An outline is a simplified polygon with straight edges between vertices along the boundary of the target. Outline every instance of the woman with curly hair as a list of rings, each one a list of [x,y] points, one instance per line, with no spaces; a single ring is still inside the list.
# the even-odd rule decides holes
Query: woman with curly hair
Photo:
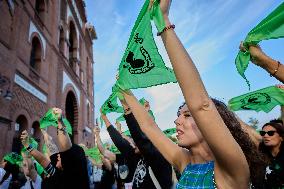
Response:
[[[168,17],[170,0],[161,0],[160,5],[166,25],[166,27],[161,34],[163,42],[168,54],[178,82],[181,88],[186,103],[179,108],[178,117],[175,121],[177,132],[178,145],[175,144],[163,134],[154,121],[140,104],[130,91],[122,91],[124,97],[126,102],[130,108],[142,130],[166,159],[170,163],[182,174],[176,187],[177,189],[192,188],[208,188],[245,189],[249,188],[252,183],[255,188],[261,188],[264,172],[261,166],[265,165],[258,152],[256,147],[245,132],[241,128],[241,126],[234,114],[228,110],[224,104],[209,97],[196,68],[193,62],[175,33],[174,28]]]

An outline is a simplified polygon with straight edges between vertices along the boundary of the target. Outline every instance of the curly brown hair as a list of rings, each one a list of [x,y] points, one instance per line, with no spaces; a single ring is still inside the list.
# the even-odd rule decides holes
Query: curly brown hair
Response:
[[[253,188],[263,188],[265,169],[268,163],[267,160],[263,154],[258,151],[257,147],[252,141],[247,133],[243,131],[243,130],[240,123],[237,119],[234,113],[230,111],[224,103],[218,100],[212,98],[212,100],[216,107],[219,113],[227,127],[236,141],[240,146],[243,152],[244,153],[249,166],[250,174],[250,179],[253,186]]]

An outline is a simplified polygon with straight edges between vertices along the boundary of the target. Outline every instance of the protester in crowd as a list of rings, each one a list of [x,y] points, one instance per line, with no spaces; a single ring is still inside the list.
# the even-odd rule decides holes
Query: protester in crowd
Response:
[[[261,188],[264,174],[263,167],[264,161],[258,157],[258,152],[256,147],[252,142],[247,134],[242,130],[240,125],[233,113],[228,110],[224,104],[209,97],[196,68],[190,57],[176,35],[173,29],[174,27],[169,20],[168,16],[170,0],[160,0],[160,6],[167,26],[163,31],[161,35],[179,84],[183,93],[186,103],[179,108],[178,117],[175,122],[177,129],[178,146],[165,136],[145,110],[138,102],[130,91],[122,91],[125,99],[132,111],[142,130],[170,163],[183,173],[176,188],[198,188],[196,187],[209,188],[248,188],[251,181],[256,188]]]
[[[103,171],[102,170],[102,164],[100,164],[94,163],[93,168],[93,176],[92,174],[93,181],[92,179],[94,186],[95,189],[96,187],[99,183],[101,180]]]
[[[0,170],[0,189],[9,189],[7,188],[19,189],[25,182],[24,178],[21,177],[21,175],[19,167],[19,163],[9,160],[4,157],[2,160]],[[15,156],[19,156],[17,153],[13,152],[8,155]]]
[[[58,108],[52,108],[53,112],[57,117],[58,121],[57,133],[58,145],[59,153],[54,153],[50,156],[50,160],[45,157],[42,153],[32,147],[29,143],[29,137],[27,131],[23,131],[21,138],[22,143],[28,152],[42,165],[49,176],[44,182],[43,180],[42,188],[74,188],[78,188],[89,189],[89,181],[87,169],[87,163],[84,151],[80,146],[71,143],[69,136],[66,131],[66,128],[62,120],[62,110]],[[47,144],[47,148],[49,148],[49,151],[54,151],[55,144]]]
[[[95,188],[96,189],[112,189],[115,182],[115,171],[113,166],[111,162],[111,161],[106,158],[103,157],[102,160],[103,163],[102,168],[102,175],[100,181],[101,182],[96,183]]]
[[[267,71],[270,75],[272,78],[272,76],[274,77],[283,83],[284,83],[284,65],[280,63],[280,62],[273,59],[266,55],[262,50],[259,45],[250,45],[248,49],[251,55],[251,61],[256,65],[262,68]],[[240,50],[242,51],[246,51],[246,48],[244,47],[242,41],[240,45]]]
[[[268,166],[266,167],[265,182],[265,187],[271,189],[273,189],[284,188],[284,145],[283,141],[284,137],[284,126],[279,123],[271,122],[265,123],[260,132],[260,134],[264,140],[260,143],[259,150],[265,154],[266,154],[270,162]]]
[[[30,158],[24,158],[22,165],[22,168],[27,180],[25,184],[21,189],[41,189],[42,178],[38,174],[35,168],[35,165],[32,159]]]
[[[131,135],[134,141],[140,152],[151,169],[151,177],[154,181],[155,179],[154,184],[160,188],[166,189],[170,189],[171,188],[173,184],[172,175],[173,173],[171,164],[167,162],[167,161],[152,143],[147,137],[141,130],[135,118],[125,100],[121,100],[122,105],[124,109],[124,117],[125,119]],[[144,105],[143,105],[146,111],[149,112],[150,110],[150,105],[148,101],[145,101]],[[155,177],[154,180],[152,177]]]
[[[89,157],[89,156],[86,155],[87,165],[88,176],[89,178],[90,188],[93,188],[93,164]]]
[[[116,177],[117,184],[117,188],[132,186],[132,183],[135,171],[136,168],[141,159],[142,159],[140,154],[139,156],[137,149],[135,154],[135,146],[134,144],[130,144],[130,142],[123,138],[120,134],[114,127],[109,124],[106,124],[109,133],[114,143],[117,147],[121,153],[122,154],[116,154],[112,152],[105,148],[101,140],[100,135],[100,130],[97,124],[93,131],[95,135],[97,146],[100,152],[103,156],[105,158],[110,160],[114,165]],[[109,127],[113,127],[111,128],[109,130]],[[144,177],[146,175],[143,175],[143,179]]]

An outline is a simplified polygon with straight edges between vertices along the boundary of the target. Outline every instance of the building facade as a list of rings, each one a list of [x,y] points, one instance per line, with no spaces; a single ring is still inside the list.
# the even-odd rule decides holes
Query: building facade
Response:
[[[0,3],[0,159],[6,152],[17,151],[21,148],[19,137],[22,130],[27,130],[34,138],[40,142],[40,148],[43,141],[39,126],[39,120],[49,108],[56,107],[62,108],[66,116],[73,128],[73,132],[72,139],[74,143],[82,143],[89,147],[94,144],[94,139],[92,133],[92,128],[94,124],[94,111],[93,54],[92,43],[96,36],[94,27],[87,23],[84,0],[1,0]],[[57,135],[54,131],[51,135]]]

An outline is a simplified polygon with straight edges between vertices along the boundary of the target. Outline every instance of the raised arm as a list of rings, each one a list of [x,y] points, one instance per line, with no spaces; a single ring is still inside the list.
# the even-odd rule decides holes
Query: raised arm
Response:
[[[62,115],[62,110],[58,108],[53,108],[53,112],[56,116],[57,114],[58,122],[58,133],[57,131],[58,139],[58,144],[59,150],[60,152],[64,152],[68,150],[72,147],[72,144],[69,136],[67,132],[66,131],[66,127],[63,122]]]
[[[101,116],[103,120],[104,121],[107,128],[107,130],[113,142],[120,152],[127,155],[135,153],[135,150],[127,140],[123,138],[121,134],[112,126],[106,115],[102,114],[101,115]]]
[[[262,141],[262,138],[258,132],[253,128],[244,122],[238,117],[235,115],[237,118],[243,130],[243,131],[247,133],[254,144],[258,147],[260,142]]]
[[[97,146],[101,154],[106,158],[113,162],[116,161],[116,155],[112,152],[104,148],[103,144],[100,137],[100,130],[98,126],[97,124],[93,131],[94,132]]]
[[[280,106],[281,110],[280,108],[281,112],[281,119],[283,123],[284,126],[284,105]],[[276,85],[277,87],[283,90],[284,90],[284,85],[279,84],[281,85]]]
[[[102,158],[103,165],[105,166],[108,171],[111,171],[112,169],[112,165],[110,160],[106,158]]]
[[[30,155],[36,159],[38,163],[42,165],[42,167],[46,168],[49,165],[50,161],[43,155],[45,154],[43,154],[36,149],[33,148],[29,143],[29,136],[27,131],[25,130],[24,130],[21,135],[21,141],[23,145],[27,150],[30,154]]]
[[[256,65],[262,68],[267,71],[270,75],[274,77],[283,83],[284,83],[284,65],[280,63],[280,62],[273,59],[266,55],[258,45],[253,45],[249,46],[249,51],[251,55],[251,61]],[[241,42],[240,49],[241,50],[245,50],[245,48]]]
[[[133,113],[141,129],[148,137],[155,146],[168,162],[176,167],[181,173],[185,167],[189,162],[190,161],[189,157],[189,153],[188,151],[184,149],[179,147],[164,135],[164,134],[159,128],[156,124],[153,119],[130,91],[124,91],[123,94],[126,101]]]
[[[124,116],[131,135],[134,141],[138,148],[145,157],[154,157],[161,156],[161,154],[160,153],[152,143],[142,131],[140,128],[140,127],[131,110],[127,104],[125,100],[121,100],[121,103],[125,111],[125,112]]]
[[[218,112],[214,104],[208,95],[198,72],[191,58],[177,36],[174,30],[168,30],[162,33],[162,39],[175,73],[177,79],[180,86],[187,105],[197,125],[203,136],[213,153],[217,164],[222,170],[234,179],[237,180],[240,174],[245,176],[241,178],[249,178],[249,168],[245,156],[240,147],[234,139]],[[161,8],[163,12],[166,25],[170,25],[171,23],[168,17],[169,0],[161,0]],[[226,141],[226,145],[224,145],[224,141]]]
[[[281,106],[281,118],[284,126],[284,106]]]

